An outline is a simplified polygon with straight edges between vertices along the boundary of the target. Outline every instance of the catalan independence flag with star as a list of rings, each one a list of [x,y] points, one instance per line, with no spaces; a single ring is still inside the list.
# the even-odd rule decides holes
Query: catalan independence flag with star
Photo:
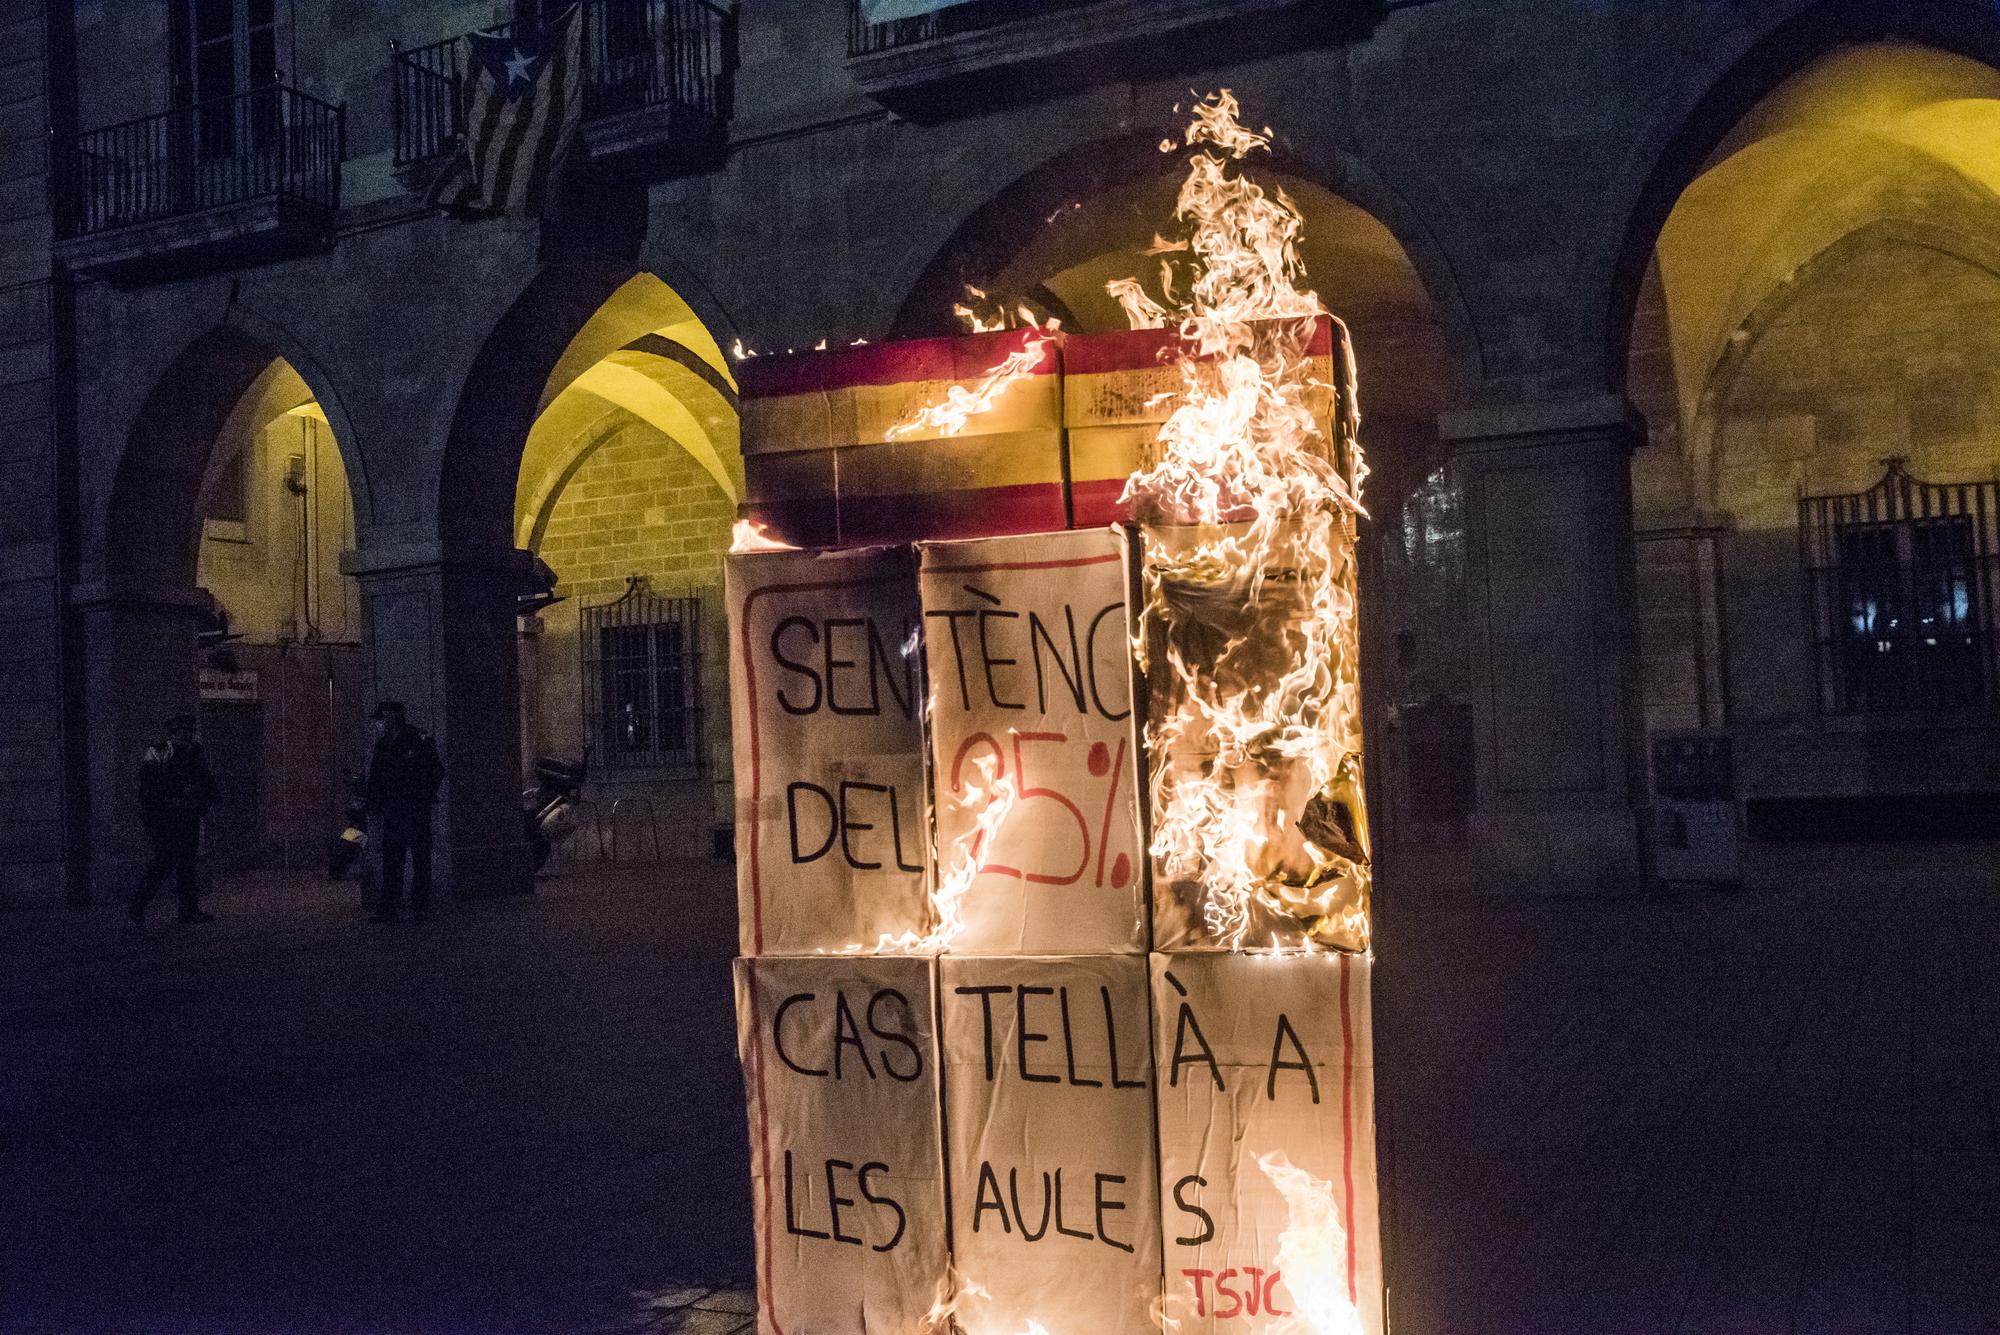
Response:
[[[523,217],[539,215],[561,175],[582,114],[581,19],[576,4],[535,31],[524,29],[506,37],[484,32],[469,34],[470,59],[463,90],[463,135],[457,153],[426,194],[427,203],[454,213],[481,213]]]

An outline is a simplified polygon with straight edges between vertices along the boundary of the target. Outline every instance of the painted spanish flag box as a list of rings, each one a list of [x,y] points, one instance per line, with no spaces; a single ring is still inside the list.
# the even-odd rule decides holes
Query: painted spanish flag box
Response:
[[[1060,381],[1062,336],[1045,331],[1023,329],[751,358],[737,367],[742,395],[747,515],[773,537],[801,547],[847,546],[1059,530],[1066,527]]]

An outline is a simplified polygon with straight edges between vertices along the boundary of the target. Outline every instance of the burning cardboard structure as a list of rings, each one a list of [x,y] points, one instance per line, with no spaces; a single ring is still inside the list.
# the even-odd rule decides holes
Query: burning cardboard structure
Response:
[[[1106,336],[1030,328],[758,360],[742,366],[749,531],[793,550],[733,556],[729,582],[743,958],[738,967],[739,1028],[755,1148],[761,1329],[771,1335],[960,1330],[973,1335],[1101,1335],[1176,1327],[1333,1335],[1384,1330],[1369,1011],[1371,858],[1363,797],[1354,549],[1363,475],[1347,332],[1297,282],[1297,212],[1231,165],[1268,141],[1237,123],[1226,92],[1197,106],[1162,305],[1135,284],[1113,285],[1137,327]]]

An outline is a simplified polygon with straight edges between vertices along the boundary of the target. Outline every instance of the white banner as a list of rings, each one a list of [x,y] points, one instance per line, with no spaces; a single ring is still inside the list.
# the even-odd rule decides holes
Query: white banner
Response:
[[[929,679],[939,879],[949,882],[960,863],[980,866],[959,903],[964,925],[950,948],[964,954],[1088,954],[1144,951],[1147,935],[1137,789],[1139,771],[1131,728],[1131,680],[1122,546],[1110,529],[921,545],[920,581]],[[995,802],[1005,804],[996,824],[988,815]]]
[[[1178,1335],[1258,1335],[1262,1332],[1380,1335],[1383,1328],[1368,960],[1356,955],[1153,954],[1152,958],[1167,1321]]]
[[[1023,1335],[1038,1326],[1049,1335],[1131,1335],[1157,1331],[1160,1269],[1159,1219],[1144,957],[986,958],[948,956],[939,961],[954,1269],[958,1280],[954,1323],[968,1335]]]
[[[759,1328],[763,1335],[918,1335],[947,1278],[945,1193],[940,1152],[933,962],[917,957],[738,959],[735,968],[739,1046],[748,1098],[758,1273]]]
[[[923,932],[928,920],[927,863],[915,559],[909,548],[876,548],[834,553],[780,552],[738,554],[727,559],[726,580],[730,622],[730,694],[736,794],[740,949],[744,955],[801,954],[873,948],[882,937]]]

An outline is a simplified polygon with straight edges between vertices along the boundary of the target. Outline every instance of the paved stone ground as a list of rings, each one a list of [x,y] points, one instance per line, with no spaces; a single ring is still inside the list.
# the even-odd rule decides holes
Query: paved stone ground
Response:
[[[750,1321],[748,1189],[727,970],[733,935],[727,874],[695,864],[635,875],[553,878],[534,899],[466,907],[418,927],[361,923],[350,890],[292,877],[225,887],[211,927],[131,929],[112,908],[0,914],[0,1331],[13,1332],[639,1332],[740,1335]],[[1750,891],[1639,900],[1492,901],[1436,877],[1385,898],[1378,1005],[1393,1314],[1398,1332],[1946,1332],[2000,1329],[2000,853],[1992,847],[1759,851]]]
[[[2000,1329],[2000,847],[1753,849],[1749,891],[1628,901],[1387,903],[1378,976],[1385,1151],[1391,1156],[1391,1308],[1398,1330],[1413,1332],[1901,1332],[1930,1335]]]
[[[210,898],[219,920],[198,930],[166,926],[172,908],[155,904],[156,927],[134,930],[113,907],[0,916],[0,1332],[503,1332],[635,1327],[670,1280],[740,1280],[750,1272],[747,1166],[728,973],[734,920],[726,873],[695,865],[609,879],[546,878],[537,897],[465,907],[422,924],[372,925],[360,919],[352,889],[296,877],[227,887]],[[705,1319],[701,1335],[728,1335],[724,1325]]]

